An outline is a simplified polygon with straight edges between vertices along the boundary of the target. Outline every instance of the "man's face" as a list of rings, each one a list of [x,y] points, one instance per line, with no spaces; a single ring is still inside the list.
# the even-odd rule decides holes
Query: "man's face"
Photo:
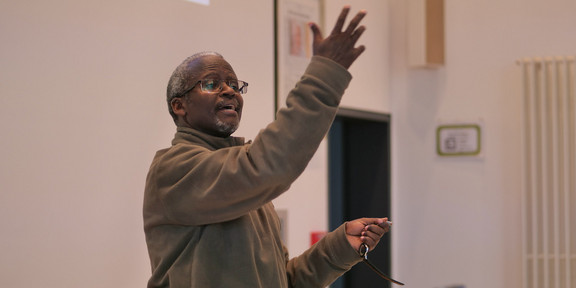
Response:
[[[221,82],[222,87],[222,91],[216,92],[202,91],[200,82],[185,96],[181,99],[183,111],[174,111],[182,117],[185,125],[208,134],[221,137],[228,137],[238,128],[241,118],[243,103],[243,99],[241,95],[235,91],[224,82]],[[190,68],[195,71],[194,76],[190,83],[193,84],[203,79],[228,80],[237,78],[230,64],[221,57],[210,55],[198,59],[190,64]]]

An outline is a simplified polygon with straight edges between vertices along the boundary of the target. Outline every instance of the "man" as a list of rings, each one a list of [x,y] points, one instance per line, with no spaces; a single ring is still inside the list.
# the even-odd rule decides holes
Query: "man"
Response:
[[[221,55],[211,52],[197,54],[186,59],[174,72],[169,82],[167,94],[169,110],[177,126],[177,132],[170,148],[158,151],[151,165],[146,184],[144,203],[144,222],[146,238],[153,271],[147,287],[325,287],[361,260],[358,250],[364,242],[372,250],[389,227],[388,218],[364,218],[348,222],[326,236],[300,256],[290,259],[280,237],[280,223],[271,201],[287,190],[293,181],[301,174],[328,130],[335,116],[341,97],[351,78],[347,69],[364,50],[364,46],[354,47],[365,28],[359,24],[366,11],[361,11],[352,19],[346,30],[342,31],[350,7],[346,6],[342,11],[331,34],[324,39],[316,23],[309,24],[314,36],[313,45],[314,55],[303,77],[287,97],[287,107],[278,111],[277,118],[256,136],[253,142],[245,143],[243,138],[229,136],[237,129],[242,115],[243,97],[248,84],[238,79],[231,66]]]

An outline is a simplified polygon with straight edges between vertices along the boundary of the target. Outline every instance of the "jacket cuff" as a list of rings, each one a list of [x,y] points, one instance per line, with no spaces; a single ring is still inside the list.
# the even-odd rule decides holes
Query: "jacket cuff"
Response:
[[[351,268],[356,264],[362,260],[361,255],[351,246],[346,237],[346,223],[344,223],[331,233],[330,233],[325,237],[329,237],[332,239],[325,239],[328,240],[330,252],[333,256],[336,262],[343,268],[347,270]]]
[[[327,82],[325,83],[340,93],[338,94],[343,94],[346,89],[351,81],[352,80],[352,76],[348,70],[343,66],[332,60],[328,58],[320,56],[313,56],[311,59],[311,63],[314,63],[314,65],[308,65],[304,75],[323,75],[326,71],[330,71],[333,73],[333,77],[329,77],[329,79],[321,78]]]

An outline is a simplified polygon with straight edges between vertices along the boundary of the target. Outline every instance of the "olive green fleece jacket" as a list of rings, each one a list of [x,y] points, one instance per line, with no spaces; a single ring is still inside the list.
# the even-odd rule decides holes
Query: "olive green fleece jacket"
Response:
[[[281,241],[279,220],[271,201],[287,190],[295,179],[302,173],[330,127],[342,96],[351,79],[346,69],[329,59],[314,56],[301,79],[287,97],[287,107],[278,111],[277,118],[257,135],[253,141],[247,143],[240,137],[223,138],[211,136],[189,128],[179,127],[170,147],[157,152],[150,167],[146,182],[143,213],[145,234],[152,268],[152,274],[147,287],[196,288],[223,287],[247,288],[325,287],[362,259],[346,240],[344,224],[299,256],[291,259]]]

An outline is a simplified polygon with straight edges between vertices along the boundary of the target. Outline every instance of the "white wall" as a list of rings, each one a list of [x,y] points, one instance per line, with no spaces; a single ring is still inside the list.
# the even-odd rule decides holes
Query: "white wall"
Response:
[[[272,4],[267,1],[213,1],[213,6],[207,7],[179,0],[116,0],[112,1],[32,0],[28,1],[0,1],[0,160],[0,277],[3,287],[144,287],[150,272],[142,227],[142,198],[145,176],[155,151],[169,145],[175,130],[165,104],[165,87],[171,72],[185,57],[202,50],[216,50],[224,54],[236,69],[238,76],[250,82],[250,93],[245,100],[245,117],[240,133],[253,136],[263,124],[273,118],[273,79]]]
[[[250,82],[242,125],[237,134],[251,138],[273,117],[273,28],[272,1],[233,1],[215,0],[207,7],[178,0],[157,1],[149,0],[82,1],[62,0],[0,1],[0,160],[0,254],[0,278],[4,287],[143,287],[150,273],[142,228],[141,209],[144,180],[153,152],[168,145],[175,129],[165,108],[164,91],[170,72],[187,56],[202,49],[222,52],[235,68],[239,78]],[[446,0],[446,66],[433,70],[408,69],[406,57],[406,0],[354,0],[352,9],[368,8],[366,36],[361,40],[368,50],[351,68],[355,78],[343,102],[344,106],[392,114],[393,152],[393,274],[413,287],[439,287],[457,282],[470,287],[520,287],[520,77],[514,60],[526,56],[575,54],[576,42],[574,35],[576,3],[571,0]],[[326,176],[325,145],[291,192],[277,201],[277,207],[289,209],[289,246],[294,255],[308,246],[308,231],[326,229],[326,183],[317,180]],[[485,124],[484,159],[440,159],[434,155],[434,131],[437,120],[473,120],[482,118]],[[331,26],[345,0],[326,0],[326,28]]]
[[[412,287],[440,287],[458,283],[465,284],[467,288],[493,287],[498,288],[521,287],[521,118],[521,83],[519,67],[514,63],[517,59],[527,56],[573,55],[576,51],[576,39],[574,35],[576,2],[565,0],[539,1],[494,0],[472,1],[446,0],[446,66],[433,70],[408,69],[406,58],[406,0],[391,0],[390,4],[391,22],[390,50],[392,57],[391,73],[394,79],[390,99],[393,127],[394,247],[394,270],[397,277],[407,282]],[[441,159],[434,154],[435,128],[439,120],[479,120],[484,122],[484,159]]]

